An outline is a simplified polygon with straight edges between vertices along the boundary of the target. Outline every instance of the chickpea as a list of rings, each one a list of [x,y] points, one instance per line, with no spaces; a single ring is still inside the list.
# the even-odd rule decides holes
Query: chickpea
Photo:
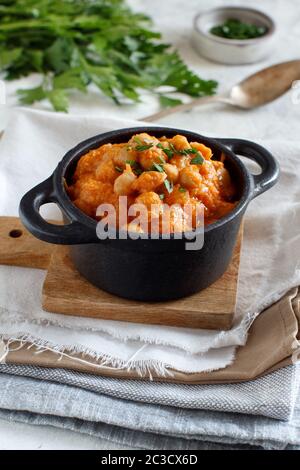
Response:
[[[203,144],[201,143],[195,142],[191,142],[191,147],[199,151],[206,160],[209,160],[212,156],[212,150]]]
[[[95,170],[95,178],[100,181],[114,183],[115,180],[118,175],[118,173],[116,169],[115,170],[115,165],[112,159],[103,159],[99,164]]]
[[[158,142],[159,144],[159,140],[156,138],[146,133],[135,134],[130,140],[129,139],[128,146],[134,148],[139,145],[146,145],[150,144],[157,145]]]
[[[196,165],[191,165],[189,166],[184,168],[180,171],[179,178],[180,183],[183,187],[190,188],[198,188],[202,181],[202,178]]]
[[[169,163],[170,163],[174,166],[175,166],[180,170],[186,167],[189,163],[190,159],[188,156],[182,155],[174,155],[170,161]]]
[[[160,198],[157,193],[151,191],[149,192],[145,192],[139,195],[135,200],[135,204],[141,204],[143,205],[147,208],[148,212],[148,217],[152,217],[157,218],[162,213],[163,209],[163,204]]]
[[[98,165],[106,159],[107,150],[113,146],[111,144],[107,144],[97,149],[91,150],[87,154],[80,158],[79,162],[78,162],[76,170],[74,174],[74,180],[81,179],[84,175],[89,174],[91,175]]]
[[[161,173],[157,171],[148,171],[143,173],[142,173],[132,185],[132,189],[137,191],[141,193],[144,193],[154,191],[162,184],[167,177],[166,173]]]
[[[196,189],[192,191],[193,197],[194,196],[204,204],[209,211],[209,212],[213,212],[214,211],[219,200],[219,191],[215,187],[213,184],[206,183],[206,184],[201,183],[199,187]]]
[[[116,147],[113,153],[111,151],[111,156],[113,161],[115,165],[120,167],[121,168],[125,168],[127,160],[134,160],[134,157],[128,153],[127,147]]]
[[[209,191],[209,189],[207,185],[203,183],[201,183],[198,187],[190,190],[190,193],[192,197],[196,197],[202,199],[202,197],[206,196]]]
[[[155,192],[149,191],[151,192],[146,192],[141,194],[135,199],[135,203],[140,204],[144,204],[149,210],[151,207],[151,205],[162,205],[162,202],[159,196]]]
[[[139,158],[139,162],[143,169],[148,170],[152,168],[155,163],[157,164],[161,164],[166,161],[166,156],[161,149],[157,148],[153,148],[140,152]]]
[[[114,183],[114,192],[118,195],[129,195],[132,191],[132,186],[133,182],[138,178],[136,176],[133,172],[130,165],[126,163],[126,168],[124,172],[117,178],[116,179]]]
[[[170,139],[170,141],[174,146],[177,150],[182,150],[191,148],[191,147],[188,141],[185,136],[179,135],[177,135]]]
[[[174,187],[172,192],[166,196],[164,202],[169,205],[178,204],[182,206],[190,202],[190,195],[188,190],[184,190],[184,188],[181,188],[179,184],[176,184]]]
[[[110,203],[115,205],[117,196],[112,192],[113,188],[112,184],[99,181],[95,180],[91,177],[77,183],[77,195],[74,203],[81,209],[85,208],[87,215],[95,216],[97,207],[103,203]]]
[[[176,183],[178,179],[179,173],[179,171],[176,165],[175,165],[167,163],[163,165],[163,168],[168,178],[171,182]]]
[[[199,171],[201,175],[207,179],[212,179],[216,178],[217,180],[217,176],[215,166],[214,166],[212,161],[209,160],[205,160],[203,164],[200,166],[199,167]]]

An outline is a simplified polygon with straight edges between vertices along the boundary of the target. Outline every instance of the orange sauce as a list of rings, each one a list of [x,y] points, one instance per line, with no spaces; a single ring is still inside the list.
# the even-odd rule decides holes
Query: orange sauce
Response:
[[[129,142],[118,144],[105,144],[96,149],[90,151],[79,159],[73,178],[72,183],[67,189],[70,197],[75,205],[90,217],[97,219],[96,212],[98,206],[104,203],[112,204],[118,213],[119,209],[119,196],[127,196],[128,206],[135,204],[144,204],[149,213],[149,218],[153,213],[153,206],[157,207],[162,213],[169,206],[176,205],[177,209],[173,209],[171,213],[171,232],[183,231],[183,226],[178,217],[180,211],[187,204],[191,205],[194,210],[199,207],[203,209],[205,225],[221,218],[235,207],[235,189],[230,175],[222,161],[212,160],[212,150],[200,142],[189,142],[183,135],[176,135],[171,138],[157,138],[144,133],[133,135]],[[190,229],[195,228],[196,223],[193,217]],[[160,223],[159,231],[164,233],[164,227]]]

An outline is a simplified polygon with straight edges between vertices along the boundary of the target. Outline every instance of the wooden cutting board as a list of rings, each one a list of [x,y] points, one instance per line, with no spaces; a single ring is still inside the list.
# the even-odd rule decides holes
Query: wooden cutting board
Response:
[[[107,293],[92,285],[80,275],[73,265],[68,252],[68,247],[52,245],[41,241],[32,236],[22,225],[19,219],[14,217],[0,217],[0,264],[43,269],[47,270],[42,293],[42,308],[49,312],[80,316],[132,322],[194,328],[217,329],[223,330],[231,328],[235,309],[242,237],[241,229],[229,268],[221,278],[208,288],[194,295],[174,301],[151,303],[146,303],[124,299]]]

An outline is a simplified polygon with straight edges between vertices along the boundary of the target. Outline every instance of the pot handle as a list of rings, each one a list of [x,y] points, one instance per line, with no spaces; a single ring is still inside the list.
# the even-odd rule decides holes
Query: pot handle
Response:
[[[253,198],[254,198],[271,188],[277,181],[279,176],[280,171],[279,166],[276,160],[269,151],[268,151],[263,147],[253,142],[247,140],[230,138],[215,139],[225,145],[236,154],[250,159],[256,162],[260,166],[262,170],[259,175],[252,175],[254,185]]]
[[[40,215],[39,210],[42,205],[51,202],[58,204],[58,201],[53,188],[53,177],[51,176],[43,182],[36,186],[24,195],[19,206],[19,212],[20,218],[23,224],[33,235],[42,240],[50,243],[67,245],[87,243],[93,241],[97,241],[96,234],[87,234],[87,228],[77,221],[71,221],[71,223],[66,225],[57,225],[49,223]]]

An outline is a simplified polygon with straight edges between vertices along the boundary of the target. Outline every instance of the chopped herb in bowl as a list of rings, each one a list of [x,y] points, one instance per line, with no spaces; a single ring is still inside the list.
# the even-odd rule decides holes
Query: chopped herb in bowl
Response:
[[[217,36],[229,39],[241,40],[245,40],[260,37],[266,34],[268,29],[264,26],[258,26],[254,24],[243,22],[237,19],[232,18],[227,20],[223,23],[215,26],[210,29],[210,33]]]

